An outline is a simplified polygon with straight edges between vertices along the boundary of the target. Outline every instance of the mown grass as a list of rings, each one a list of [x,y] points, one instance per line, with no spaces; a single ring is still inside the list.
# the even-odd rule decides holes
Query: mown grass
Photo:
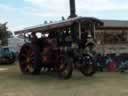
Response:
[[[124,74],[116,73],[99,73],[95,74],[95,76],[89,78],[85,77],[80,73],[76,72],[73,73],[73,77],[71,79],[67,80],[59,80],[56,75],[57,74],[51,73],[41,73],[41,75],[37,76],[33,76],[23,75],[21,74],[17,65],[9,65],[3,66],[3,64],[0,68],[8,68],[8,70],[2,71],[0,71],[0,96],[128,96],[128,73]]]

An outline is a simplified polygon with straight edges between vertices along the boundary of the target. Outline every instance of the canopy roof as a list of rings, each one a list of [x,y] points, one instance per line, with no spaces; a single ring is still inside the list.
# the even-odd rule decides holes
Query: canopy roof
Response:
[[[99,26],[103,25],[103,22],[100,20],[95,18],[89,17],[74,17],[76,18],[72,18],[65,20],[57,22],[46,24],[42,24],[35,26],[29,27],[22,30],[16,31],[15,34],[19,34],[31,32],[44,32],[56,29],[64,28],[70,26],[75,23],[88,22],[93,23],[97,26]]]

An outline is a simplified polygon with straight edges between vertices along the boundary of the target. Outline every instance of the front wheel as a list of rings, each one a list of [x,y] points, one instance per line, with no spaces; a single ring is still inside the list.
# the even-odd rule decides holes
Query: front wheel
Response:
[[[91,55],[87,55],[85,56],[84,57],[84,58],[82,62],[83,62],[80,67],[79,69],[81,73],[85,76],[91,76],[95,74],[96,72],[97,67],[95,63],[94,57],[90,56]]]

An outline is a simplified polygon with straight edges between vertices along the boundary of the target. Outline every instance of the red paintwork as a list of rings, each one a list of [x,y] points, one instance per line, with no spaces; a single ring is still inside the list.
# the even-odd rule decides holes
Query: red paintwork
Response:
[[[58,57],[57,44],[55,44],[55,41],[51,39],[49,41],[48,38],[45,42],[46,46],[44,44],[44,48],[42,48],[42,60],[43,64],[45,64],[49,66],[50,64],[52,66],[57,63],[58,59],[57,61]]]

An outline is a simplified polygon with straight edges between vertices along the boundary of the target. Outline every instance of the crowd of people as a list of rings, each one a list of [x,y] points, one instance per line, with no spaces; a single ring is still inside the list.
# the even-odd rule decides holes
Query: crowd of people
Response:
[[[118,72],[116,71],[125,72],[127,69],[128,71],[128,53],[123,53],[118,55],[114,54],[108,54],[104,55],[98,54],[96,57],[97,70],[101,72],[105,71],[112,72]]]

